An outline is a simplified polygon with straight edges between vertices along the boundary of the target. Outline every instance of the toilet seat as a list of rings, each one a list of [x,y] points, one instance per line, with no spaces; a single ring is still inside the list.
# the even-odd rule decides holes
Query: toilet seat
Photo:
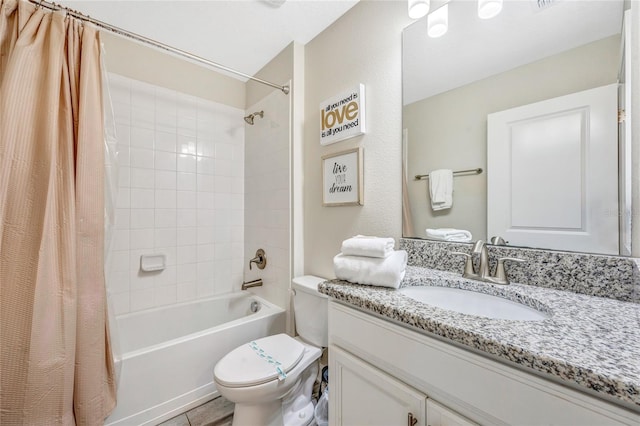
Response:
[[[214,370],[215,381],[222,385],[229,387],[250,387],[278,379],[281,375],[280,371],[287,373],[297,365],[304,356],[304,345],[298,341],[285,334],[279,334],[258,339],[238,347],[230,352],[219,361]]]

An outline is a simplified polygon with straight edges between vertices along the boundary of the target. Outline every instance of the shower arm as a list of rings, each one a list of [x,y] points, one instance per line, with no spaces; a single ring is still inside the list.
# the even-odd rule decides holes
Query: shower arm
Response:
[[[248,115],[249,116],[244,117],[245,122],[249,124],[249,125],[253,125],[254,123],[254,119],[257,115],[258,116],[261,118],[265,117],[264,116],[264,112],[262,109],[261,111],[257,111],[253,113]]]

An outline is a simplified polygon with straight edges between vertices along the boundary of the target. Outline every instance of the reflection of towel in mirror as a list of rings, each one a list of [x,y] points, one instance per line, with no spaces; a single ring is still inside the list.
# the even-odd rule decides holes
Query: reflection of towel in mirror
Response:
[[[453,180],[453,172],[449,169],[440,169],[429,172],[429,191],[431,202],[431,208],[435,211],[451,208],[452,204]]]
[[[395,241],[393,238],[384,238],[369,236],[357,235],[342,242],[341,251],[344,255],[364,256],[369,257],[384,258],[388,256],[393,252]]]
[[[394,288],[398,288],[405,274],[407,259],[407,252],[403,250],[395,251],[385,258],[378,258],[355,256],[347,256],[341,253],[335,256],[333,261],[334,265],[334,271],[337,278],[354,283],[381,286]]]
[[[446,228],[430,229],[426,229],[426,234],[427,238],[431,239],[444,241],[463,242],[472,242],[472,235],[470,231],[465,230],[450,228]]]

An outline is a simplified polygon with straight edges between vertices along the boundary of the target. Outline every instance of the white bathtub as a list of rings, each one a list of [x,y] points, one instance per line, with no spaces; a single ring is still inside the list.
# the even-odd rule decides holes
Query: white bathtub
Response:
[[[213,382],[213,370],[217,361],[232,349],[251,340],[285,331],[285,317],[284,310],[262,299],[245,292],[223,295],[207,299],[123,315],[116,318],[118,329],[117,335],[122,356],[118,361],[121,367],[117,406],[111,415],[105,420],[105,425],[154,425],[216,397],[218,393]],[[259,312],[251,313],[250,306],[253,301],[260,302]]]

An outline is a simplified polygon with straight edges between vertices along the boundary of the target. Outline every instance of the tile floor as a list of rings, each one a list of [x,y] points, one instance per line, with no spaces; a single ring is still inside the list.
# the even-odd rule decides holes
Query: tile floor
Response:
[[[233,417],[234,404],[223,397],[217,397],[217,398],[160,424],[159,426],[231,426]]]

